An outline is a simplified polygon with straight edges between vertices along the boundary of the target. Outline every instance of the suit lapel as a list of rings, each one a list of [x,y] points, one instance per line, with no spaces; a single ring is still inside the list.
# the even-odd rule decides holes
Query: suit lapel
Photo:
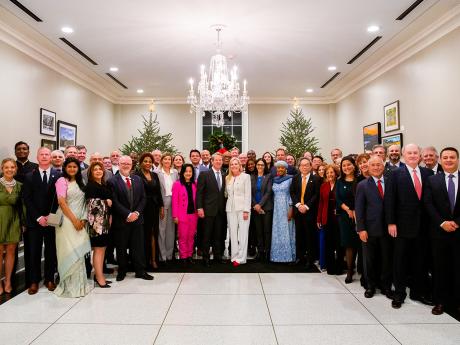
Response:
[[[406,181],[405,182],[410,186],[409,188],[413,195],[418,199],[418,196],[415,190],[414,182],[413,182],[408,169],[405,167],[400,169],[404,170],[403,171],[403,175]]]

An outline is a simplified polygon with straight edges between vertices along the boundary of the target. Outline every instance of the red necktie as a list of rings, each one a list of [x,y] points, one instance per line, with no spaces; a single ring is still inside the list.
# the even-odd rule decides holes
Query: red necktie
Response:
[[[415,190],[420,201],[421,198],[422,192],[422,186],[420,180],[417,175],[416,170],[417,169],[413,169],[413,178],[414,182]]]
[[[382,186],[380,178],[378,181],[378,190],[381,197],[383,200],[384,194],[383,188]]]
[[[131,189],[131,183],[129,177],[124,178],[126,179],[127,188],[130,189]]]

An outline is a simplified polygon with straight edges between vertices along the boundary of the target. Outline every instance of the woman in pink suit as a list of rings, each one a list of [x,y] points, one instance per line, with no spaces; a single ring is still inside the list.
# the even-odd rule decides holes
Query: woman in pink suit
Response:
[[[193,263],[192,254],[193,256],[194,239],[197,228],[197,222],[198,218],[195,205],[196,191],[196,186],[193,166],[190,164],[184,164],[181,169],[178,180],[173,184],[172,191],[172,198],[171,202],[172,208],[172,216],[174,221],[178,226],[178,235],[179,253],[180,259],[190,261],[188,262]]]

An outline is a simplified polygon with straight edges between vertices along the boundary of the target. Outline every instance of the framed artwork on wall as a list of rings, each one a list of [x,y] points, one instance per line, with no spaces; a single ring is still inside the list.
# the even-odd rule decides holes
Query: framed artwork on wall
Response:
[[[384,131],[387,132],[395,131],[400,129],[400,113],[399,100],[396,101],[384,106]]]
[[[58,136],[57,143],[58,149],[63,150],[68,146],[75,146],[77,142],[77,126],[73,124],[58,120]]]
[[[382,145],[386,147],[387,148],[392,145],[399,145],[402,149],[403,145],[403,135],[402,133],[399,133],[395,134],[382,137]]]
[[[40,134],[46,135],[49,136],[56,136],[56,113],[46,109],[42,108],[40,108]]]
[[[363,134],[364,152],[371,152],[373,146],[379,144],[381,139],[381,122],[377,122],[363,127]]]
[[[49,148],[52,151],[56,150],[56,141],[54,140],[45,139],[41,139],[41,147],[45,147]]]

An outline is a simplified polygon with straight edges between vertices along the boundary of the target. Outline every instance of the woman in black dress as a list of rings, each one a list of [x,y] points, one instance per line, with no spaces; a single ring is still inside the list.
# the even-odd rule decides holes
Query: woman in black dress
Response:
[[[163,200],[161,195],[160,182],[157,174],[151,171],[153,163],[153,156],[149,153],[145,153],[141,155],[139,162],[139,169],[137,173],[143,180],[146,197],[146,204],[144,210],[144,229],[146,266],[148,270],[157,269],[158,249],[159,217],[160,209],[163,208]]]
[[[110,208],[112,205],[112,194],[110,189],[105,183],[105,170],[102,162],[93,162],[88,169],[88,183],[85,192],[85,197],[87,201],[88,215],[88,224],[91,246],[93,249],[93,265],[95,272],[94,279],[95,285],[104,288],[110,287],[109,282],[105,278],[103,272],[103,267],[105,252],[108,242],[110,223]]]

